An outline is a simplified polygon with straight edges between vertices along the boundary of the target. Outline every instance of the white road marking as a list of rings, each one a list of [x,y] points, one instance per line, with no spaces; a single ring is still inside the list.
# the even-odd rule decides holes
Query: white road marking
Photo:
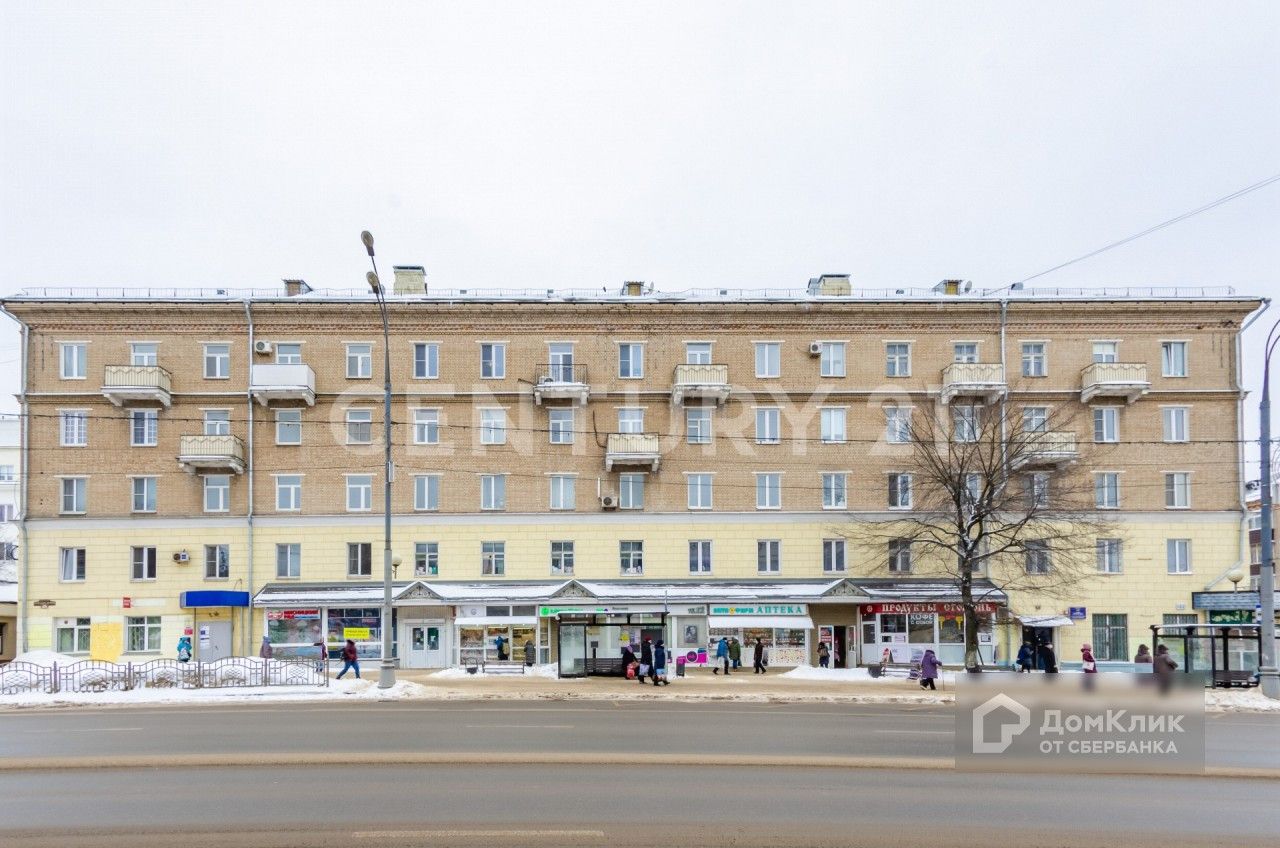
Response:
[[[487,730],[508,728],[513,729],[572,729],[574,725],[550,724],[503,724],[468,724],[464,726],[470,729],[478,728]]]
[[[954,735],[954,731],[925,730],[917,729],[907,729],[903,730],[876,730],[875,733],[880,734],[904,734],[915,735],[919,734],[940,735]]]
[[[421,830],[353,832],[352,837],[363,839],[429,838],[524,838],[547,839],[604,839],[604,832],[596,830]]]
[[[33,734],[50,733],[73,733],[78,732],[87,733],[137,731],[141,731],[145,728],[137,727],[106,727],[102,728],[84,728],[52,729],[32,729],[25,732]]]

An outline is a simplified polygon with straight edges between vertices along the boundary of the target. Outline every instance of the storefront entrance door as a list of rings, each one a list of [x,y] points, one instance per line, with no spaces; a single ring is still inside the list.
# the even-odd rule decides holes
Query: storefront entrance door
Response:
[[[441,622],[407,622],[404,626],[405,632],[401,643],[407,646],[405,666],[413,668],[441,668],[445,666],[447,653],[444,643],[444,628]]]

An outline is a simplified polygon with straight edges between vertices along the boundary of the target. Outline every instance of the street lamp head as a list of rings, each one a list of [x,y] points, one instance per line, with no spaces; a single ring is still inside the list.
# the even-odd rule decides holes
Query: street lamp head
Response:
[[[1227,573],[1227,578],[1233,585],[1233,592],[1238,589],[1238,584],[1243,580],[1244,574],[1239,568],[1234,568]]]
[[[381,290],[381,284],[377,274],[372,271],[366,273],[366,279],[372,291],[377,295]]]
[[[374,257],[374,239],[371,233],[367,230],[361,232],[361,240],[365,247],[369,256]]]

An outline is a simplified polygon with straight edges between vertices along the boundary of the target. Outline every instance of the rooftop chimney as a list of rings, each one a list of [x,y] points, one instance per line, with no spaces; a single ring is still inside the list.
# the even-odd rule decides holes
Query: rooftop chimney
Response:
[[[426,276],[425,267],[413,265],[397,265],[393,267],[394,277],[393,294],[402,294],[422,295],[427,293]]]
[[[302,279],[283,279],[286,296],[293,297],[308,293],[312,291],[311,287]]]
[[[641,281],[624,281],[622,288],[622,295],[630,297],[637,297],[643,295],[644,291],[644,283]]]
[[[824,274],[818,277],[811,278],[808,287],[808,293],[812,296],[818,295],[825,296],[851,296],[851,289],[850,274]]]

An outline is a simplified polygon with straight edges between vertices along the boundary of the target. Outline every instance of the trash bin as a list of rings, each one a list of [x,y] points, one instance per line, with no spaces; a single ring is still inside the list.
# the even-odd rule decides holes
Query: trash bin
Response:
[[[676,660],[676,677],[684,677],[686,672],[686,658],[683,656],[677,655]]]

